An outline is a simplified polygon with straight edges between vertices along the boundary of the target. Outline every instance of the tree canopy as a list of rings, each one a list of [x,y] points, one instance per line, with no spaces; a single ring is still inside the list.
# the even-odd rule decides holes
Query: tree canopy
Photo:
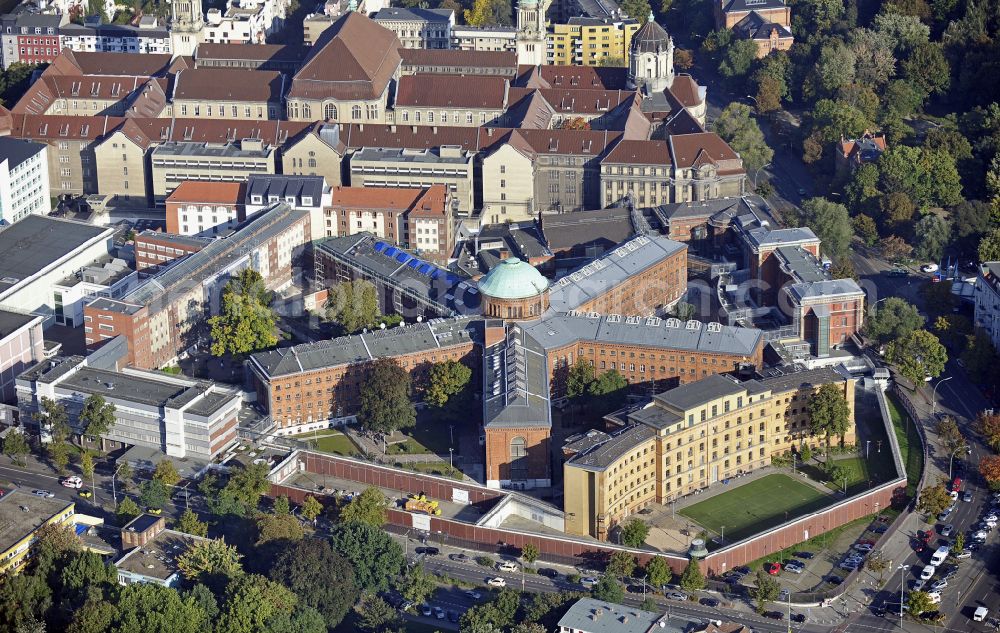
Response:
[[[338,554],[328,541],[309,537],[293,544],[281,551],[269,573],[270,578],[292,590],[304,604],[314,608],[322,615],[327,627],[333,629],[339,625],[359,596],[354,571],[348,560]]]
[[[96,438],[109,432],[115,422],[115,404],[107,403],[101,394],[91,394],[84,401],[83,409],[80,414],[80,420],[85,429],[84,433],[88,436]]]
[[[846,208],[841,204],[832,202],[823,198],[811,198],[803,201],[801,217],[802,223],[812,229],[821,240],[823,249],[836,258],[846,257],[853,233],[851,219]]]
[[[271,293],[267,291],[260,273],[247,267],[227,283],[223,290],[219,314],[210,318],[208,322],[211,328],[211,353],[218,358],[225,355],[241,356],[272,347],[277,344],[276,319],[273,311],[270,307]]]
[[[767,144],[761,130],[753,116],[753,112],[749,106],[738,102],[732,102],[724,109],[712,124],[713,130],[728,143],[741,156],[745,168],[749,170],[758,170],[770,163],[773,157],[773,151]]]
[[[365,523],[374,527],[382,527],[387,519],[387,509],[388,499],[378,488],[369,486],[343,507],[340,512],[340,521],[344,523],[353,522]]]
[[[823,435],[829,451],[832,436],[836,435],[843,438],[849,427],[851,420],[851,410],[842,390],[837,384],[829,383],[823,385],[814,393],[809,398],[807,407],[809,412],[811,433]]]
[[[399,429],[412,427],[416,421],[416,410],[410,398],[411,379],[408,372],[401,367],[395,359],[385,357],[376,359],[369,364],[366,376],[361,388],[358,418],[362,426],[369,431],[387,434]]]
[[[424,394],[424,400],[433,406],[440,408],[445,406],[451,397],[459,393],[466,388],[472,378],[472,371],[465,364],[453,359],[446,360],[433,364],[429,372],[428,385]]]
[[[924,325],[924,319],[919,313],[918,309],[901,297],[889,297],[877,305],[867,319],[864,328],[865,334],[883,344],[902,337],[918,329]]]
[[[887,362],[896,366],[900,373],[918,386],[927,377],[934,378],[941,374],[947,361],[947,352],[936,336],[925,330],[921,329],[911,332],[889,343],[886,349],[885,357]]]
[[[400,573],[405,565],[402,547],[383,530],[367,523],[354,521],[337,525],[332,536],[333,548],[350,563],[354,570],[357,586],[363,591],[381,591],[388,587],[389,581]]]

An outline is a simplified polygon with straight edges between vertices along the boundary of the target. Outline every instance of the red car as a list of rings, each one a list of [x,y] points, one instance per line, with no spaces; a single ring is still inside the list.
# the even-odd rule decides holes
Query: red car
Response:
[[[933,530],[928,531],[918,530],[917,533],[917,538],[927,544],[934,536]]]
[[[781,570],[781,564],[776,562],[765,563],[765,569],[768,574],[773,575],[778,575]]]
[[[959,491],[961,487],[962,483],[962,479],[957,477],[953,479],[951,491]]]

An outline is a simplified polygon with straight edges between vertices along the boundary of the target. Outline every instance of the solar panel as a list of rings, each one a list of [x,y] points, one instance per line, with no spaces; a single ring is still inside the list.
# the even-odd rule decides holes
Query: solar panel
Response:
[[[407,264],[410,268],[416,269],[421,265],[421,261],[415,258],[412,258]]]
[[[388,257],[394,257],[399,251],[397,248],[390,246],[389,247],[385,249],[384,254]]]
[[[389,247],[389,244],[381,241],[374,242],[374,250],[380,253]]]
[[[395,258],[398,262],[403,263],[407,262],[412,257],[404,252],[399,252]]]
[[[430,275],[434,268],[430,264],[424,263],[417,268],[418,272],[424,275]]]

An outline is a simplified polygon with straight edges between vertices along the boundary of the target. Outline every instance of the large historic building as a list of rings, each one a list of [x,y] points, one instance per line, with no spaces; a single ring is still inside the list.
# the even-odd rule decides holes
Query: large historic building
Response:
[[[854,442],[854,377],[826,368],[740,382],[728,376],[713,375],[656,395],[647,405],[608,415],[608,431],[592,431],[568,439],[564,447],[564,505],[567,533],[606,539],[611,529],[630,515],[653,503],[665,504],[678,497],[768,465],[773,457],[805,444],[818,448],[822,439],[811,431],[808,410],[809,397],[825,384],[835,384],[841,389],[851,412],[851,423],[843,438],[844,443]]]

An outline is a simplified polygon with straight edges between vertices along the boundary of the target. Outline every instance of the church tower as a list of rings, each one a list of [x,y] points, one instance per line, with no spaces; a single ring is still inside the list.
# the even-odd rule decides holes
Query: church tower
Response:
[[[657,24],[651,12],[647,22],[634,35],[631,42],[628,79],[629,87],[633,89],[642,89],[645,95],[662,92],[672,85],[674,77],[673,59],[674,47],[672,40],[663,28]]]
[[[170,22],[172,52],[174,56],[188,56],[193,55],[203,35],[204,17],[202,0],[172,0],[172,18]]]
[[[516,41],[517,64],[537,66],[546,63],[547,51],[545,20],[545,12],[552,0],[520,0],[517,5],[516,12],[516,24],[517,30]]]

